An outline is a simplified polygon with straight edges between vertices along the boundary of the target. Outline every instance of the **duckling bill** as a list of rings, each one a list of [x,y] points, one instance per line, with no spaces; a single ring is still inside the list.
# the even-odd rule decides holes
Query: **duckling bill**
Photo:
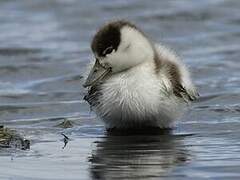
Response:
[[[198,95],[194,85],[192,83],[188,70],[178,57],[171,51],[163,45],[152,43],[140,29],[130,22],[121,20],[108,23],[99,29],[92,40],[91,47],[93,53],[95,57],[95,61],[83,86],[88,88],[88,94],[83,98],[89,103],[91,107],[104,122],[108,130],[114,128],[120,129],[152,127],[163,128],[172,128],[176,120],[180,118],[189,103],[197,98]]]
[[[111,70],[111,68],[108,68],[103,66],[99,63],[99,59],[98,61],[97,59],[88,76],[88,77],[85,82],[83,86],[85,87],[92,86],[96,83],[102,80],[102,78],[104,78]]]

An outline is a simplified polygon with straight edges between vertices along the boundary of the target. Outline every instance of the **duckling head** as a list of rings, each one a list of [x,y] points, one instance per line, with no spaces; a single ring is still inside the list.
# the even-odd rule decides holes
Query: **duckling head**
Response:
[[[100,81],[107,75],[111,75],[125,71],[138,65],[150,60],[154,59],[154,50],[153,46],[146,36],[134,25],[126,21],[114,21],[107,24],[100,28],[93,38],[91,45],[92,51],[95,57],[95,63],[90,72],[83,87],[91,86]]]

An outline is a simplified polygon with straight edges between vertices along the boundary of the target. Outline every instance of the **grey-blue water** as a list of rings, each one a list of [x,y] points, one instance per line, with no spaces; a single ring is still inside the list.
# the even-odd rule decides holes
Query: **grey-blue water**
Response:
[[[88,179],[225,179],[240,179],[240,10],[240,0],[203,0],[199,1],[183,0],[158,1],[152,0],[115,1],[43,0],[39,1],[23,0],[1,0],[0,5],[0,124],[15,129],[31,141],[31,149],[27,151],[12,149],[0,149],[0,179],[23,180],[53,179],[57,180]],[[106,135],[102,124],[89,109],[89,105],[82,100],[84,92],[82,78],[87,64],[92,57],[90,49],[90,41],[97,28],[107,21],[114,18],[124,18],[135,23],[157,42],[162,42],[176,50],[191,70],[193,79],[199,90],[201,98],[191,106],[190,111],[182,118],[173,134],[165,135],[139,136],[112,136]],[[62,129],[54,126],[62,122],[62,117],[74,121],[74,127],[69,129]],[[70,140],[64,150],[62,132],[69,136]]]

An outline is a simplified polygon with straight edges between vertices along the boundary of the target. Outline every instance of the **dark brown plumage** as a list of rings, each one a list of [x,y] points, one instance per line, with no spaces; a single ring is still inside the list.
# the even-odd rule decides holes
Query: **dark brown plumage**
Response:
[[[121,20],[119,21],[115,21],[108,24],[100,28],[96,34],[95,35],[92,41],[91,46],[93,52],[98,53],[96,54],[100,57],[102,57],[106,55],[103,53],[105,49],[111,46],[115,51],[117,50],[121,40],[121,35],[120,31],[123,26],[129,26],[135,28],[136,28],[135,25],[134,25],[127,21]]]

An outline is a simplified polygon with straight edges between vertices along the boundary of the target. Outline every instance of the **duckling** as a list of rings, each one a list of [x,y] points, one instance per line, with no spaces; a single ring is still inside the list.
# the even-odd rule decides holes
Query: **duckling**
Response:
[[[174,52],[170,50],[163,45],[153,43],[140,29],[130,22],[121,20],[108,23],[99,29],[93,38],[91,45],[92,51],[95,57],[95,61],[83,86],[88,88],[88,92],[84,99],[89,103],[91,107],[104,122],[108,130],[114,128],[118,129],[145,128],[149,127],[166,129],[175,127],[175,121],[181,117],[189,103],[197,98],[198,94],[191,80],[189,72],[185,66]]]

